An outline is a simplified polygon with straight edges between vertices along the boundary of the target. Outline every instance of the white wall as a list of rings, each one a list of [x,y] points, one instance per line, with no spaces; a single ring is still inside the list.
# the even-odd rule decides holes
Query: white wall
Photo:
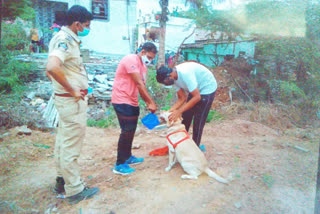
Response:
[[[193,24],[193,20],[184,18],[174,17],[169,16],[169,20],[166,24],[166,33],[165,50],[168,50],[177,51],[179,46],[180,46],[184,39],[190,35],[195,27],[196,27],[194,23]],[[159,22],[153,19],[153,16],[151,16],[151,19],[144,19],[147,23],[147,28],[152,27],[159,27]],[[144,42],[142,38],[143,38],[142,34],[145,34],[145,23],[140,23],[139,28],[139,45]],[[192,35],[192,36],[185,41],[185,43],[194,43],[195,39],[194,39],[195,34]]]
[[[124,55],[135,52],[134,51],[133,31],[136,26],[136,10],[137,0],[130,0],[130,3],[128,7],[128,19],[127,16],[127,0],[109,0],[109,20],[94,19],[91,23],[91,30],[89,35],[81,38],[82,42],[82,47],[97,52]],[[69,8],[76,4],[86,7],[91,13],[91,0],[51,0],[53,1],[64,2],[68,3]]]

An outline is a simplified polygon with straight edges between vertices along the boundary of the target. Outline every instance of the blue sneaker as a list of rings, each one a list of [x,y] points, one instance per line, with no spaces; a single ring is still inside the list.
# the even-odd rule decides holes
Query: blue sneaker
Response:
[[[122,175],[126,175],[130,174],[136,170],[132,168],[126,163],[117,165],[115,163],[115,168],[113,168],[113,173]]]
[[[131,156],[128,160],[127,159],[125,163],[130,164],[134,164],[132,165],[136,164],[139,164],[143,162],[144,160],[144,158],[138,158],[134,156]]]
[[[206,152],[205,145],[200,145],[199,147],[202,152]]]

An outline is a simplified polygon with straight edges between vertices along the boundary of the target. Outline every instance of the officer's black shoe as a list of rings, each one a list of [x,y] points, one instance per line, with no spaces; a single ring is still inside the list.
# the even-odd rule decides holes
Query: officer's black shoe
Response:
[[[76,204],[81,201],[84,200],[91,198],[100,191],[99,188],[95,187],[91,188],[85,187],[83,191],[75,195],[68,197],[67,197],[69,205],[70,204]]]
[[[64,186],[65,182],[63,178],[64,177],[57,177],[56,180],[56,184],[54,188],[53,187],[53,192],[59,194],[63,193],[64,192],[65,192]]]

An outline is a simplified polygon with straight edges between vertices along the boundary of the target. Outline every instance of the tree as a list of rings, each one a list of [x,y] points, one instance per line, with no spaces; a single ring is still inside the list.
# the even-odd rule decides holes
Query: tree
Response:
[[[13,19],[19,16],[25,15],[26,17],[26,19],[34,17],[34,14],[30,13],[30,9],[32,9],[32,4],[33,4],[31,0],[2,0],[3,4],[3,18]],[[29,16],[30,15],[32,16]]]
[[[1,37],[2,29],[1,31],[2,27],[2,23],[3,9],[3,0],[0,0],[0,52],[2,48],[1,47]]]
[[[160,32],[159,47],[157,67],[161,67],[160,66],[165,64],[165,41],[166,27],[166,23],[168,20],[168,0],[160,0],[159,3],[161,8],[160,21],[159,19],[160,27]]]
[[[168,10],[169,0],[159,0],[159,3],[161,8],[160,21],[159,19],[160,29],[159,47],[157,67],[161,67],[160,66],[165,64],[165,51],[166,27],[166,23],[168,20],[168,15],[169,11]],[[204,0],[185,0],[185,4],[190,4],[192,8],[196,9],[201,8],[204,3]]]
[[[35,17],[35,12],[33,8],[32,9],[32,4],[33,4],[31,0],[0,0],[0,5],[1,3],[0,10],[0,51],[1,49],[1,35],[2,31],[1,30],[2,24],[2,20],[5,19],[13,19],[19,16],[23,19],[26,20],[33,20]]]

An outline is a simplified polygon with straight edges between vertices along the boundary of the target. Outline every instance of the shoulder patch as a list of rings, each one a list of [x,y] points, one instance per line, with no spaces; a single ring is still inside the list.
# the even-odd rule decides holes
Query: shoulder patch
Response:
[[[66,38],[66,40],[70,41],[71,43],[73,40],[73,39],[69,34]]]
[[[68,45],[64,42],[60,42],[58,45],[58,49],[60,49],[62,51],[66,52],[68,49]]]

